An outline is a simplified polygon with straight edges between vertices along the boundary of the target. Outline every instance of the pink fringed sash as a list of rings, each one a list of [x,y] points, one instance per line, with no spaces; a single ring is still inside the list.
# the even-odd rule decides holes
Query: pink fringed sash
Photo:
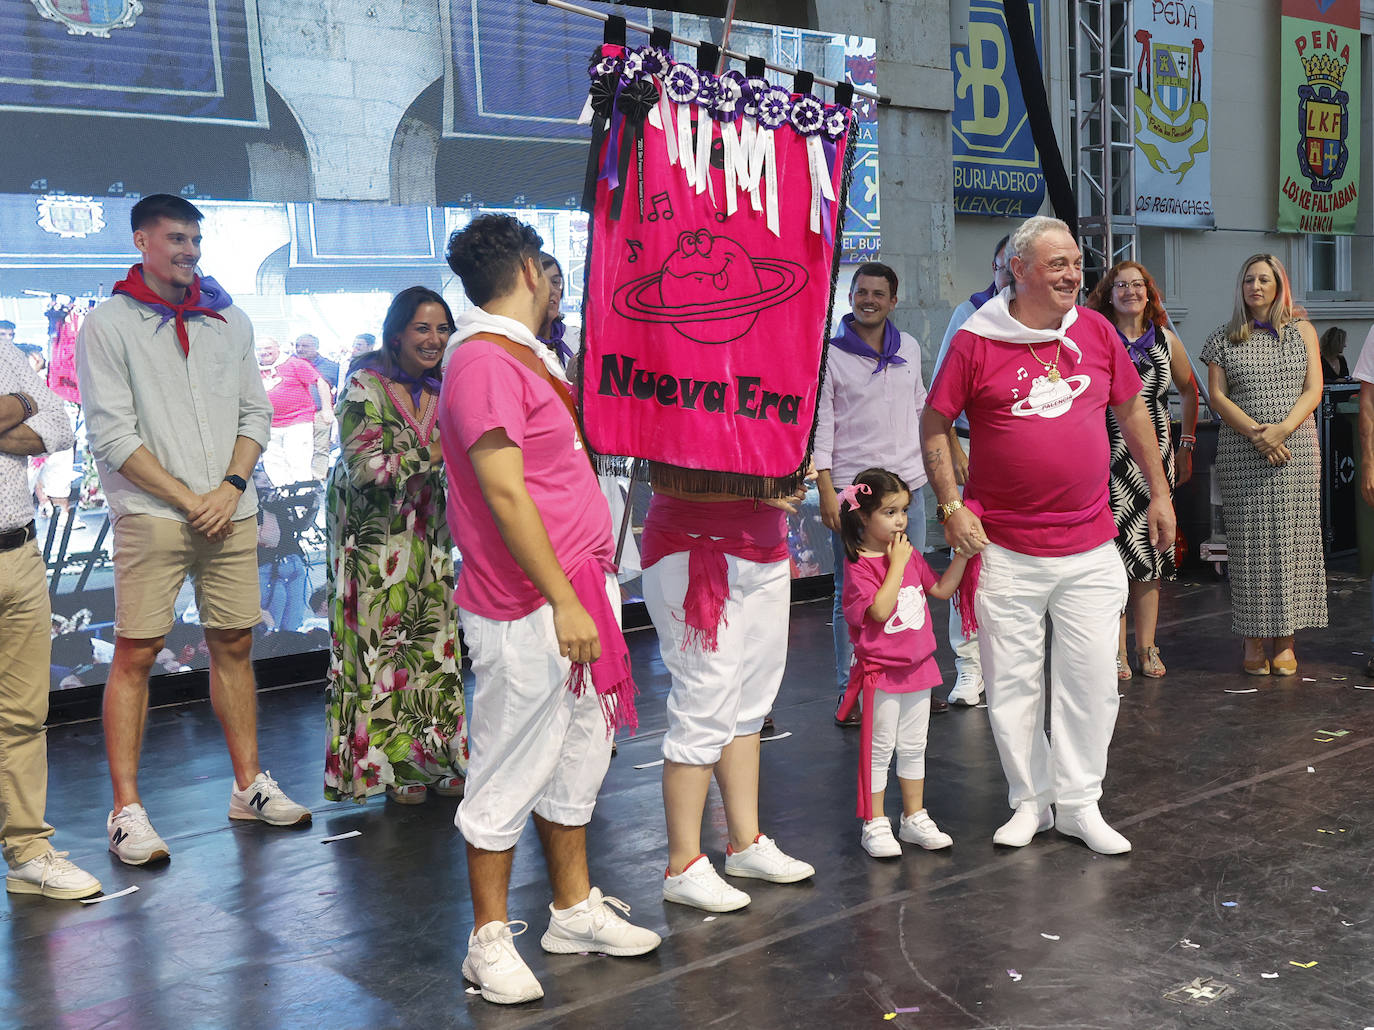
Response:
[[[589,679],[600,701],[607,726],[608,738],[618,729],[636,730],[638,725],[634,699],[637,689],[632,677],[628,649],[606,591],[605,569],[597,558],[589,558],[570,576],[570,582],[580,602],[596,624],[601,650],[600,657],[591,663],[573,663],[566,684],[576,697],[581,697]]]

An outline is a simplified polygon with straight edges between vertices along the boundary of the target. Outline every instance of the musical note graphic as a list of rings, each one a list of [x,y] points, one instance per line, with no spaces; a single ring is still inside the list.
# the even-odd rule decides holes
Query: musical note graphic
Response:
[[[650,222],[655,222],[661,217],[667,221],[671,221],[675,215],[671,205],[669,194],[664,191],[650,197],[651,208],[646,220]]]
[[[1018,371],[1017,376],[1017,380],[1020,381],[1025,379],[1029,376],[1027,370],[1022,366]]]
[[[1012,391],[1013,395],[1013,399],[1019,399],[1019,389],[1014,388]]]
[[[719,223],[723,223],[726,219],[726,214],[720,211],[716,211],[714,215],[715,220]]]
[[[643,245],[640,241],[628,238],[627,243],[630,253],[627,261],[632,264],[637,262],[639,258],[639,251],[643,249]]]

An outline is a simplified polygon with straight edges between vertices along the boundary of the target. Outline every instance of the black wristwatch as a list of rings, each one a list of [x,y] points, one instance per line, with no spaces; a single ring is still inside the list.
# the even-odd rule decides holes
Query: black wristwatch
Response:
[[[247,485],[246,480],[240,476],[231,474],[224,477],[223,481],[229,483],[241,493],[245,492]]]

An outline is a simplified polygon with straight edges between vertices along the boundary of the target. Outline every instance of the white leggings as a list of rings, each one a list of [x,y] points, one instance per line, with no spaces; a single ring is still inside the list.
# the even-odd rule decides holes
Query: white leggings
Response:
[[[871,782],[871,790],[875,793],[886,788],[888,769],[895,749],[897,756],[897,777],[908,780],[924,780],[925,756],[931,700],[930,690],[901,693],[889,693],[879,690],[874,695]]]

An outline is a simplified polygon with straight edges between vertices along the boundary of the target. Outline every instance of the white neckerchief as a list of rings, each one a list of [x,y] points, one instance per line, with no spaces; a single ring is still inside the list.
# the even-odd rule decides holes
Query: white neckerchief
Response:
[[[1057,329],[1032,329],[1019,321],[1008,311],[1012,289],[1008,286],[987,302],[965,321],[961,328],[975,335],[998,341],[1030,344],[1060,342],[1082,360],[1082,350],[1065,334],[1078,318],[1077,306],[1069,310]]]
[[[457,319],[443,361],[445,370],[457,347],[471,337],[486,334],[503,336],[532,350],[548,370],[551,376],[567,385],[569,381],[554,351],[537,339],[527,326],[511,318],[494,314],[479,307],[464,311]]]

